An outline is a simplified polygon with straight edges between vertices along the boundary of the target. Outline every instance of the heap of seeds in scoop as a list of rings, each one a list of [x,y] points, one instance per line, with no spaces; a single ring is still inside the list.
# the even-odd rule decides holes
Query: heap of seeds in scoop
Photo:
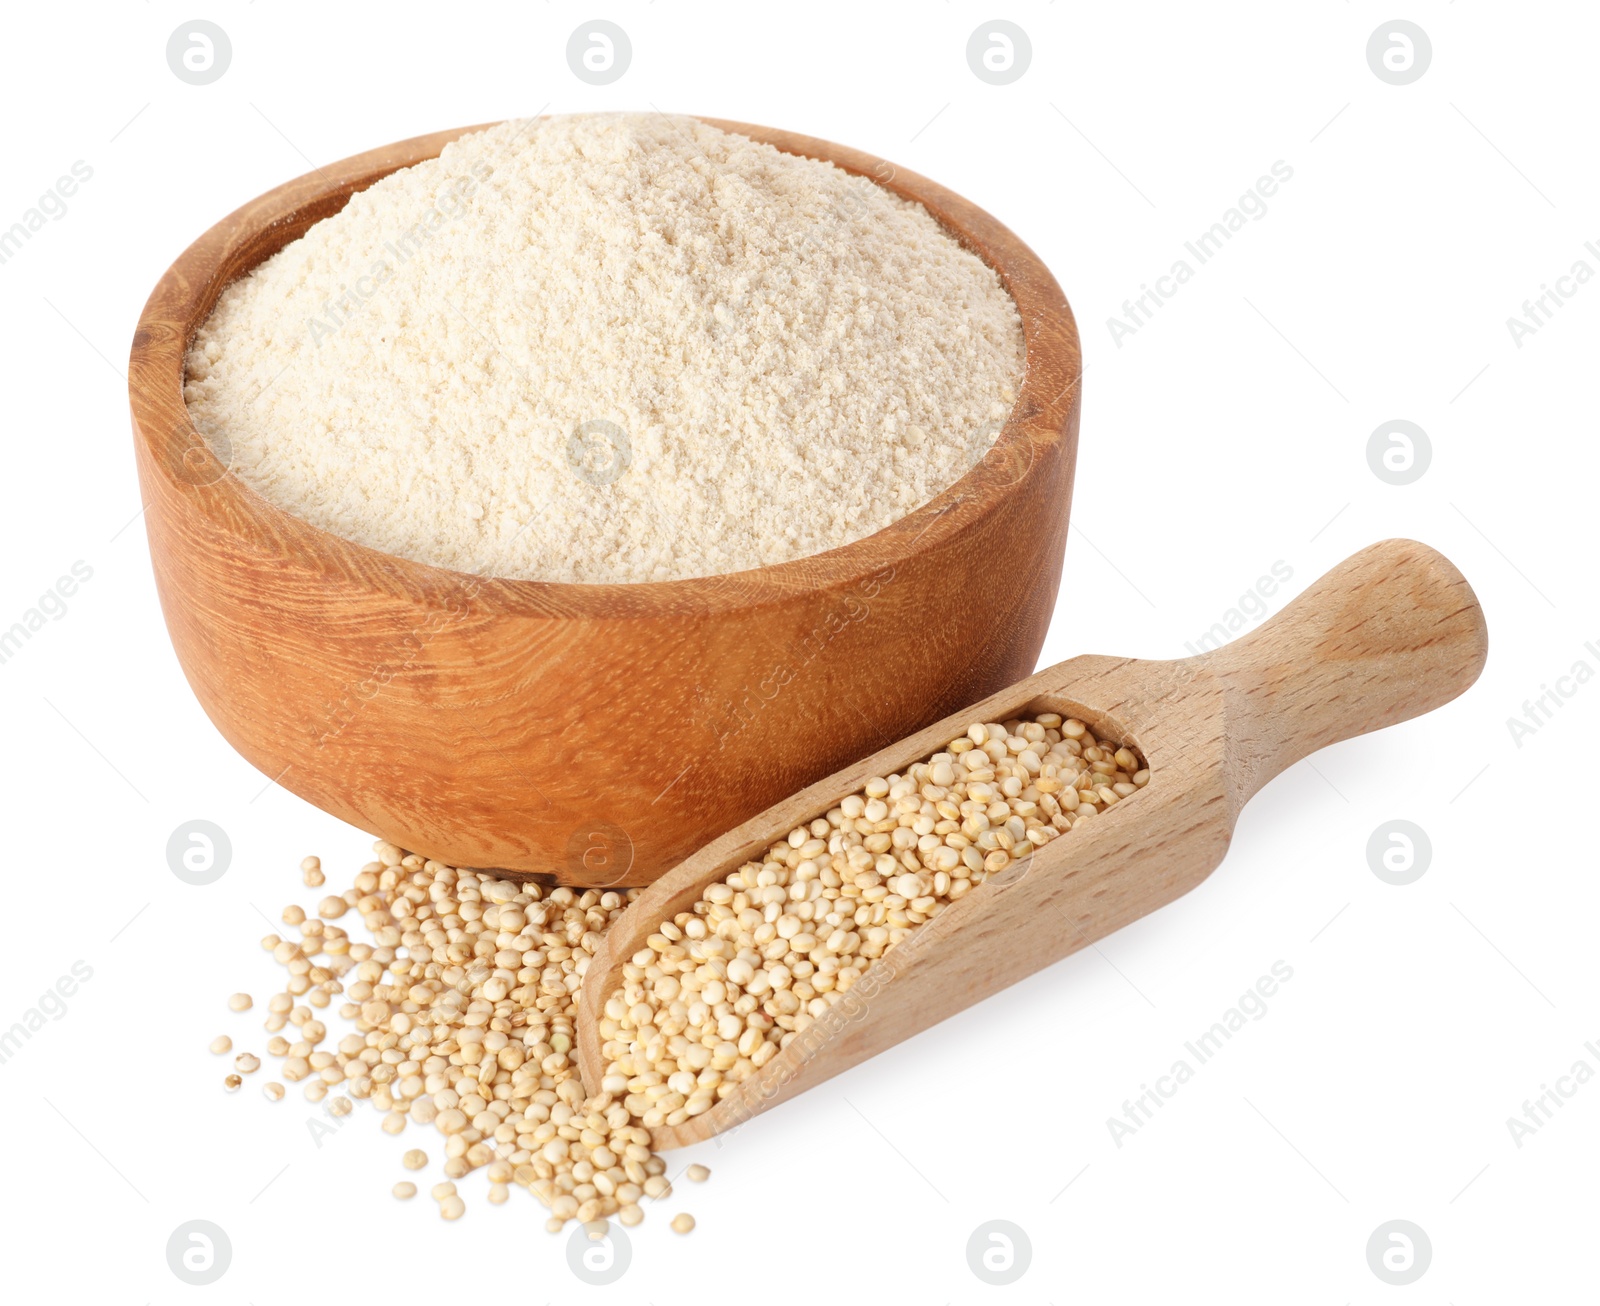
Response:
[[[941,752],[897,775],[874,779],[826,813],[707,889],[692,908],[663,923],[623,968],[623,984],[607,1001],[599,1028],[607,1069],[600,1086],[646,1127],[672,1126],[707,1111],[779,1052],[907,934],[989,877],[1136,793],[1150,778],[1131,750],[1096,738],[1081,721],[1046,712],[1031,719],[975,725]]]
[[[907,774],[880,778],[708,890],[692,909],[665,923],[631,961],[599,1024],[608,1069],[597,1096],[585,1095],[573,1050],[581,981],[606,932],[637,892],[550,890],[424,859],[384,841],[345,893],[323,897],[314,915],[290,905],[281,917],[300,939],[268,935],[261,943],[288,972],[285,990],[268,1001],[266,1053],[282,1062],[278,1073],[338,1118],[366,1099],[390,1134],[429,1124],[443,1136],[445,1181],[431,1187],[443,1219],[459,1219],[466,1206],[453,1181],[485,1168],[490,1202],[506,1202],[512,1183],[529,1188],[549,1209],[552,1233],[576,1218],[598,1239],[612,1217],[627,1226],[643,1220],[643,1202],[671,1196],[665,1161],[651,1151],[649,1129],[699,1115],[762,1065],[909,931],[994,873],[1137,791],[1149,778],[1132,753],[1095,739],[1081,723],[1046,713],[1031,720],[977,726]],[[313,1014],[336,1001],[354,1030],[331,1044],[326,1022]],[[254,1053],[240,1052],[224,1085],[232,1091],[261,1066]],[[357,942],[336,922],[354,909],[373,940]],[[301,863],[307,887],[325,883],[319,860]],[[409,1171],[428,1165],[425,1151],[412,1147],[402,1160]],[[275,1079],[262,1088],[272,1102],[288,1091]],[[679,1212],[671,1227],[687,1234],[694,1218]],[[418,1185],[402,1180],[393,1195],[411,1199]],[[225,1034],[210,1044],[218,1056],[233,1050]],[[249,995],[235,994],[229,1009],[249,1010]],[[706,1167],[691,1165],[687,1177],[703,1181]]]

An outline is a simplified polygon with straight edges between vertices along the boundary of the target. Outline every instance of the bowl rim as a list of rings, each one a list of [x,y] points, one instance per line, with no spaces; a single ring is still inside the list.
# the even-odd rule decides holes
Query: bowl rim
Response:
[[[1015,401],[992,447],[967,472],[933,498],[870,535],[815,555],[731,573],[647,582],[565,582],[484,575],[388,554],[305,521],[263,496],[230,471],[189,419],[183,393],[186,351],[223,290],[361,191],[394,171],[433,158],[458,138],[499,124],[484,123],[408,138],[325,165],[265,192],[207,229],[180,254],[153,289],[138,320],[128,362],[130,408],[140,466],[196,513],[253,552],[336,574],[427,606],[457,610],[468,600],[477,610],[519,616],[624,619],[723,612],[779,604],[800,594],[867,584],[914,557],[982,526],[1028,479],[1046,474],[1044,449],[1074,436],[1081,391],[1081,348],[1073,313],[1050,271],[1025,243],[984,209],[936,182],[863,151],[825,140],[753,124],[691,114],[708,124],[797,155],[825,160],[923,205],[949,233],[996,271],[1017,306],[1024,333],[1024,369]]]

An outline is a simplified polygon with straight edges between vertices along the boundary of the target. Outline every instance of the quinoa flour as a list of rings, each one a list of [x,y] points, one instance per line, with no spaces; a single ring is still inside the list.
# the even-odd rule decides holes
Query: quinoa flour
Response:
[[[954,483],[989,448],[1014,400],[1024,361],[1020,317],[996,274],[925,212],[867,180],[681,116],[596,114],[508,122],[457,140],[434,159],[385,177],[224,291],[188,353],[185,397],[194,423],[247,485],[291,513],[333,533],[391,554],[479,574],[567,582],[643,582],[725,573],[812,555],[878,531]]]

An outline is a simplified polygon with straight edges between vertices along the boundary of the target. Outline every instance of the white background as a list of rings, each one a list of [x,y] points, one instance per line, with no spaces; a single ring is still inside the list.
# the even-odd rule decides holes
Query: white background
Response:
[[[6,427],[0,628],[18,619],[79,559],[94,575],[0,671],[9,899],[0,985],[1,1028],[81,959],[94,975],[1,1069],[7,1297],[275,1303],[408,1297],[591,1301],[526,1193],[494,1209],[474,1175],[461,1223],[388,1197],[407,1138],[383,1136],[367,1107],[317,1147],[309,1103],[222,1093],[214,1034],[261,1051],[260,1006],[278,972],[255,943],[300,888],[296,863],[315,850],[343,888],[370,841],[273,786],[229,750],[194,703],[168,646],[152,583],[129,442],[124,365],[138,310],[164,268],[199,232],[248,199],[318,164],[428,130],[539,111],[657,107],[784,126],[864,148],[955,187],[1012,226],[1052,267],[1078,314],[1088,366],[1066,581],[1042,663],[1086,652],[1176,657],[1279,560],[1294,571],[1272,608],[1359,546],[1396,534],[1428,541],[1463,568],[1487,610],[1493,652],[1480,683],[1449,708],[1298,764],[1249,805],[1225,865],[1179,903],[690,1156],[715,1170],[632,1231],[632,1268],[608,1293],[630,1301],[884,1299],[926,1301],[1490,1302],[1592,1300],[1600,1082],[1587,1083],[1519,1149],[1505,1122],[1599,1043],[1592,745],[1600,688],[1586,684],[1518,748],[1506,722],[1600,641],[1593,577],[1594,359],[1600,287],[1585,285],[1519,349],[1505,322],[1600,240],[1592,8],[1415,1],[1399,11],[1432,37],[1426,75],[1396,88],[1368,68],[1367,37],[1398,11],[1365,1],[1237,6],[941,3],[360,5],[148,2],[104,6],[8,5],[0,74],[7,137],[0,228],[16,220],[78,159],[94,176],[0,272]],[[1268,208],[1120,348],[1105,323],[1280,158],[1295,170]],[[1251,1023],[1119,1149],[1105,1123],[1279,959],[1294,975]],[[191,888],[167,870],[167,836],[195,816],[227,829],[235,859],[219,883]],[[633,64],[613,86],[584,86],[565,65],[568,34],[594,16],[627,29]],[[182,84],[163,53],[174,27],[201,16],[225,27],[234,61],[213,86]],[[968,70],[967,37],[995,16],[1023,26],[1034,53],[1022,79],[996,88]],[[180,1283],[165,1260],[171,1231],[198,1217],[228,1232],[233,1261],[212,1287]],[[1394,888],[1368,868],[1367,837],[1394,817],[1426,829],[1434,857],[1420,881]],[[1426,475],[1395,488],[1368,469],[1368,435],[1396,417],[1421,424],[1434,448]],[[1368,1235],[1393,1218],[1427,1231],[1432,1264],[1413,1286],[1387,1286],[1367,1266]],[[968,1235],[997,1218],[1027,1232],[1032,1263],[1012,1287],[986,1286],[967,1267]],[[700,1220],[688,1240],[666,1228],[675,1208]],[[258,994],[247,1017],[224,1010],[234,989]]]

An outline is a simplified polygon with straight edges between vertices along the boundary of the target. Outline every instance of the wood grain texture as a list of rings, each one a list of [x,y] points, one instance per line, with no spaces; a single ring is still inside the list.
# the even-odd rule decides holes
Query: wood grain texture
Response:
[[[182,397],[184,351],[223,288],[387,173],[431,157],[469,128],[416,138],[321,168],[249,203],[205,233],[171,267],[148,300],[132,344],[129,377],[135,445],[154,571],[171,639],[193,691],[222,734],[267,777],[344,820],[432,858],[579,884],[643,884],[717,834],[861,754],[1016,680],[1035,666],[1059,586],[1078,433],[1080,356],[1074,319],[1055,280],[1028,248],[994,218],[941,186],[857,150],[772,129],[717,122],[788,152],[829,160],[919,202],[1002,275],[1023,316],[1028,364],[1017,402],[990,455],[946,492],[876,535],[815,557],[720,577],[636,585],[582,585],[482,578],[389,556],[325,533],[270,504],[227,472],[227,450],[209,448],[189,421]]]
[[[1255,632],[1208,655],[1168,662],[1086,656],[1041,671],[823,780],[714,841],[646,889],[609,932],[584,981],[578,1026],[578,1061],[591,1091],[603,1073],[597,1019],[626,962],[661,921],[690,908],[702,890],[877,776],[886,776],[937,752],[970,724],[1051,711],[1082,718],[1096,734],[1132,744],[1152,771],[1147,788],[970,892],[886,953],[822,1018],[713,1109],[681,1125],[652,1132],[657,1149],[689,1145],[731,1128],[1165,905],[1199,884],[1222,859],[1243,804],[1280,770],[1321,747],[1416,716],[1455,698],[1476,680],[1488,653],[1485,620],[1468,583],[1445,557],[1413,541],[1391,540],[1369,547],[1331,571]]]

